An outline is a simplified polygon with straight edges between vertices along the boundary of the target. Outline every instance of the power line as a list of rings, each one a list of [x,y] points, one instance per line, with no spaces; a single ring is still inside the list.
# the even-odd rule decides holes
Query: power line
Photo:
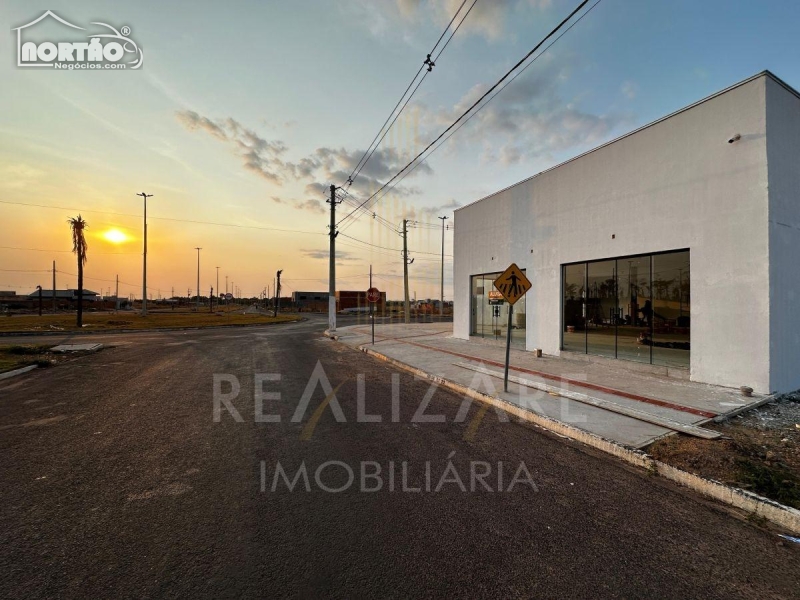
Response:
[[[491,97],[455,129],[446,136],[436,147],[432,149],[428,155],[416,164],[396,182],[387,189],[380,197],[376,199],[373,205],[380,201],[393,189],[398,185],[419,166],[427,161],[431,155],[446,143],[460,128],[464,126],[520,75],[521,75],[531,66],[568,32],[593,10],[602,0],[597,0],[590,8],[573,23],[560,34],[524,67],[500,88],[493,93]]]
[[[371,247],[384,249],[394,251],[402,252],[402,249],[398,248],[392,248],[378,245],[370,243],[348,235],[340,232],[340,235],[347,238],[366,245]],[[420,251],[412,251],[418,254],[424,254],[428,255],[441,256],[441,253],[430,252]],[[444,255],[447,257],[452,257],[452,255]]]
[[[394,122],[387,128],[386,126],[409,91],[427,65],[428,68],[419,83],[395,117],[395,121],[406,107],[411,98],[427,75],[432,69],[433,65],[430,59],[446,33],[465,4],[467,0],[463,0],[460,6],[428,55],[426,61],[421,65],[404,92],[396,104],[350,175],[347,181],[348,185],[352,184],[380,144]],[[386,129],[379,141],[376,142],[384,129]]]
[[[359,208],[365,205],[390,184],[413,165],[417,161],[433,146],[462,121],[468,115],[487,97],[495,90],[516,70],[526,61],[549,39],[553,36],[587,4],[590,0],[583,0],[576,8],[541,40],[520,60],[514,65],[480,97],[406,165],[401,169],[368,198],[359,204]],[[344,222],[355,210],[347,214],[339,223]]]
[[[4,246],[0,246],[0,249],[14,250],[27,251],[46,252],[51,253],[72,253],[72,250],[58,250],[35,248],[16,247]],[[137,252],[111,253],[102,253],[92,252],[93,256],[96,255],[129,255],[140,254]]]
[[[157,220],[179,222],[206,225],[274,231],[292,233],[297,233],[315,235],[327,235],[326,233],[320,232],[251,225],[203,221],[164,217],[159,217],[149,216],[148,218]],[[141,215],[100,210],[91,210],[69,207],[35,204],[0,200],[0,203],[14,205],[42,208],[101,214],[106,214],[136,218],[141,220]]]

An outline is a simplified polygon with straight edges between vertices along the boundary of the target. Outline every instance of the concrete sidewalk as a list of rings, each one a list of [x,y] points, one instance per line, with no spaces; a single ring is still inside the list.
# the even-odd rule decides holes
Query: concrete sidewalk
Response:
[[[503,392],[504,345],[452,338],[452,325],[448,323],[437,324],[398,324],[376,325],[374,347],[371,343],[370,327],[362,325],[341,328],[336,331],[336,339],[354,348],[368,348],[387,358],[424,372],[496,397],[525,409],[633,448],[642,448],[662,436],[678,431],[701,437],[717,437],[716,433],[698,427],[713,418],[764,401],[764,396],[743,397],[739,391],[636,370],[632,364],[621,361],[598,361],[581,357],[561,358],[546,356],[537,358],[534,353],[511,348],[509,392]]]

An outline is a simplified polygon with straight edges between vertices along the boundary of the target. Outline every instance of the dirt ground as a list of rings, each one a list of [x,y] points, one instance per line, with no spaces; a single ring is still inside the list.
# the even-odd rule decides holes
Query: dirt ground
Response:
[[[295,316],[283,314],[273,317],[269,314],[243,314],[241,310],[236,313],[231,311],[222,313],[202,312],[169,311],[151,312],[146,317],[129,311],[116,314],[106,312],[98,313],[88,312],[84,314],[82,331],[125,330],[135,330],[180,327],[200,327],[234,325],[262,324],[294,320]],[[25,315],[0,318],[0,333],[23,332],[77,331],[76,316],[72,314],[45,315],[41,317],[34,315]]]
[[[709,424],[704,427],[722,432],[723,438],[716,440],[704,440],[677,434],[662,439],[649,446],[646,451],[657,459],[696,474],[746,489],[800,510],[800,391],[777,398],[774,402],[720,424]]]

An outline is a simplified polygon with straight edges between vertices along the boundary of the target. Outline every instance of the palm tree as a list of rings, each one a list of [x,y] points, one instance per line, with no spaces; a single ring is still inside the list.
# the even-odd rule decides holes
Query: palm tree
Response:
[[[87,260],[87,252],[88,246],[84,234],[85,228],[89,226],[79,213],[78,217],[67,219],[72,231],[73,247],[73,251],[76,255],[78,264],[78,296],[77,319],[77,327],[82,327],[82,316],[83,308],[82,304],[83,296],[83,268]]]

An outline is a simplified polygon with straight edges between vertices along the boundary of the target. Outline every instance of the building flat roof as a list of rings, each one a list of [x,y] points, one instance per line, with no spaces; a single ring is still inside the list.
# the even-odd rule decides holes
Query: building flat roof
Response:
[[[767,77],[771,79],[800,99],[800,93],[781,79],[768,70],[756,74],[693,103],[646,124],[589,150],[564,161],[508,186],[471,202],[454,210],[457,212],[512,188],[527,182],[539,176],[554,170],[635,134],[713,99],[760,78]]]

